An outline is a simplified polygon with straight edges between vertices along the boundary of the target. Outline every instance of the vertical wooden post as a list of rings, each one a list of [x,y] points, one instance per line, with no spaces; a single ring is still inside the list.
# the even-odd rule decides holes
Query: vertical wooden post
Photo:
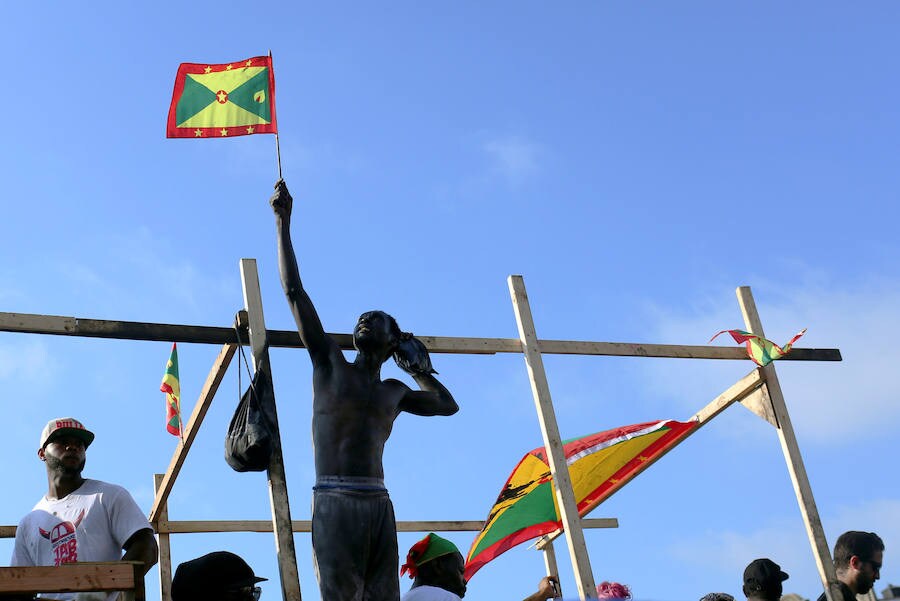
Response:
[[[166,532],[158,533],[159,560],[158,564],[159,572],[161,601],[171,601],[171,592],[172,572],[170,542],[170,535]],[[165,500],[160,507],[157,516],[158,522],[168,522],[167,502]],[[154,487],[155,493],[158,493],[165,474],[154,474]]]
[[[541,549],[545,565],[547,576],[554,576],[558,579],[558,569],[554,547],[552,541],[551,541]],[[557,593],[561,593],[561,583],[557,587]]]
[[[843,597],[838,583],[833,562],[810,485],[774,364],[774,362],[760,369],[768,390],[777,424],[777,431],[785,459],[823,585],[829,601],[839,601]],[[759,336],[765,336],[761,321],[750,288],[745,286],[737,288],[736,292],[747,330]]]
[[[286,482],[277,413],[273,411],[274,427],[274,447],[268,470],[268,480],[281,587],[284,601],[301,601],[301,595],[288,494]],[[240,261],[244,302],[248,314],[250,343],[253,357],[254,369],[258,369],[259,365],[264,359],[268,362],[267,334],[265,324],[257,268],[255,259],[244,258]]]
[[[522,276],[512,274],[507,280],[514,307],[523,351],[529,375],[536,408],[553,481],[555,494],[566,536],[580,599],[596,598],[596,591],[575,498],[560,436],[529,303]]]

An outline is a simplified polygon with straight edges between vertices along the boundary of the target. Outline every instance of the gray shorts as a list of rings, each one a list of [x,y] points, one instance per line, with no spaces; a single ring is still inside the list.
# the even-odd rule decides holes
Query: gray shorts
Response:
[[[350,478],[320,475],[314,488],[312,508],[312,534],[313,558],[322,601],[399,601],[398,549],[393,507],[382,480],[373,478]]]

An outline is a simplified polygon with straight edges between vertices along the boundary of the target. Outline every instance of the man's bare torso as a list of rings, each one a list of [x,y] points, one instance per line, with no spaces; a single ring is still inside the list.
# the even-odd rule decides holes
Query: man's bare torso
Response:
[[[399,411],[399,405],[408,389],[403,383],[392,379],[370,381],[366,371],[344,360],[328,366],[316,367],[313,376],[313,413],[312,432],[317,476],[337,476],[383,478],[383,450]]]

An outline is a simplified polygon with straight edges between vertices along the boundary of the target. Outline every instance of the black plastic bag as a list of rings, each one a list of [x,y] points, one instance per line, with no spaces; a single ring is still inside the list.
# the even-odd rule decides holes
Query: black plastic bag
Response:
[[[253,378],[250,386],[242,396],[228,429],[225,439],[225,461],[237,472],[263,471],[268,468],[274,445],[274,430],[270,416],[274,414],[274,393],[270,369],[267,362],[261,362]]]
[[[396,350],[393,355],[395,361],[400,368],[412,375],[439,373],[433,369],[429,354],[424,344],[410,333],[403,333],[399,342]]]

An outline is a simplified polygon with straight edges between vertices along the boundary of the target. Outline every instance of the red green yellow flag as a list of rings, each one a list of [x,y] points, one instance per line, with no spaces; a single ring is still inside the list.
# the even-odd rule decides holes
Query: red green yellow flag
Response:
[[[749,357],[756,363],[761,366],[767,365],[773,361],[786,355],[791,349],[794,343],[806,332],[806,327],[782,347],[764,338],[743,330],[723,330],[714,335],[710,340],[711,342],[722,333],[729,333],[738,344],[746,343],[746,347]]]
[[[277,133],[274,93],[275,87],[271,56],[263,56],[225,64],[182,63],[178,69],[167,124],[167,138],[218,138],[263,133]]]
[[[618,428],[563,442],[563,447],[580,517],[587,514],[669,450],[678,444],[698,426],[698,422],[679,422],[672,420],[661,420]],[[563,528],[552,485],[552,479],[545,449],[543,445],[526,454],[513,471],[490,511],[482,530],[476,537],[469,551],[465,568],[465,577],[468,581],[485,564],[516,545]]]
[[[177,348],[175,343],[173,343],[171,353],[166,366],[166,370],[160,388],[161,391],[166,393],[166,430],[170,433],[176,436],[180,436],[182,428],[180,406],[180,387],[178,367]]]

